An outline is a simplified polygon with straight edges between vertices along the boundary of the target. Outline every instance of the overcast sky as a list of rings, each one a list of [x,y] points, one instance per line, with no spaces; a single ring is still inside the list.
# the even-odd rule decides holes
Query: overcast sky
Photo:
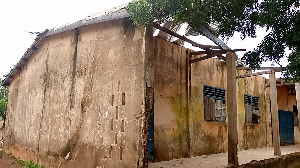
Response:
[[[82,19],[89,15],[94,14],[131,1],[132,0],[86,0],[82,1],[68,0],[53,0],[49,1],[37,0],[1,0],[0,5],[0,77],[9,72],[11,68],[15,65],[34,41],[35,35],[30,34],[29,32],[39,32],[56,27]],[[239,49],[244,48],[251,51],[261,40],[262,36],[260,36],[256,39],[247,39],[243,41],[239,40],[238,36],[231,39],[226,43],[233,49]],[[202,39],[196,39],[197,42],[201,43]],[[259,32],[263,34],[264,30]],[[237,54],[241,55],[244,53],[239,53]]]

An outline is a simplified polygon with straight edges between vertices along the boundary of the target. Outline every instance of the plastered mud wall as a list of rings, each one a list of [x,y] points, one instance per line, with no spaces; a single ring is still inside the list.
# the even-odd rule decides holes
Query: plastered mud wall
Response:
[[[173,158],[181,158],[189,156],[189,135],[187,103],[187,95],[186,72],[186,61],[187,49],[165,41],[161,39],[155,38],[155,52],[156,57],[155,64],[155,70],[154,111],[154,160],[156,161],[169,160]]]
[[[120,19],[86,26],[73,30],[47,37],[29,62],[12,81],[10,87],[4,149],[18,157],[25,160],[33,160],[51,167],[140,167],[145,167],[143,160],[145,156],[144,142],[146,137],[143,132],[145,125],[145,95],[146,81],[145,77],[147,73],[146,46],[147,42],[145,29],[134,27],[128,19]]]
[[[226,89],[227,82],[226,65],[224,61],[213,58],[191,64],[191,77],[190,81],[191,85],[189,87],[187,77],[188,69],[187,58],[189,55],[187,49],[167,42],[160,39],[156,39],[155,46],[156,47],[155,92],[154,125],[154,161],[172,160],[170,159],[209,154],[218,153],[227,151],[227,138],[228,132],[227,122],[222,122],[204,121],[203,84]],[[238,116],[238,144],[239,150],[269,146],[272,145],[270,106],[270,102],[268,82],[264,77],[252,77],[237,80]],[[245,114],[244,93],[259,97],[259,109],[261,118],[259,124],[245,123]],[[249,72],[243,70],[239,70],[236,75],[241,75]],[[190,90],[190,97],[188,97],[188,90]]]
[[[218,122],[204,121],[204,114],[203,91],[203,84],[221,88],[225,89],[227,84],[227,80],[225,63],[213,58],[194,63],[191,66],[191,99],[190,104],[191,108],[190,112],[191,140],[191,155],[194,156],[223,152],[227,151],[227,122]]]
[[[272,130],[271,123],[270,100],[270,93],[269,80],[261,76],[252,76],[254,77],[242,78],[237,80],[238,90],[237,96],[238,104],[238,129],[239,137],[238,135],[239,142],[238,146],[240,151],[241,150],[255,148],[265,147],[272,146]],[[245,111],[244,94],[248,94],[254,96],[259,97],[259,110],[260,118],[259,123],[245,123]],[[246,72],[240,69],[237,73],[238,75],[242,75],[250,72]]]

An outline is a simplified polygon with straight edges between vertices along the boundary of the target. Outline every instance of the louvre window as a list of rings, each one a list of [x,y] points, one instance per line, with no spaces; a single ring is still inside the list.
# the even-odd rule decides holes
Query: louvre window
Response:
[[[245,117],[246,123],[259,123],[260,118],[259,107],[259,97],[253,96],[246,94],[244,95],[245,109]]]
[[[203,85],[204,103],[204,120],[207,121],[212,121],[225,122],[226,120],[226,113],[225,94],[226,90],[224,89],[219,88],[206,85]]]

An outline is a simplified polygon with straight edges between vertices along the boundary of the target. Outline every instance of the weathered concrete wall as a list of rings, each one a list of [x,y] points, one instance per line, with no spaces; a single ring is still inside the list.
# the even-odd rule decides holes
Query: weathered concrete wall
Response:
[[[193,155],[199,155],[223,152],[227,151],[227,122],[222,122],[204,121],[203,87],[203,84],[226,89],[227,81],[226,67],[224,62],[217,59],[208,59],[192,64],[191,97],[191,108],[192,110],[190,116],[193,122],[191,137],[191,146]],[[271,137],[270,118],[269,89],[266,85],[267,81],[264,77],[257,76],[257,77],[242,78],[237,80],[238,119],[237,117],[238,129],[238,146],[239,150],[269,146],[272,144]],[[245,123],[245,113],[244,94],[248,94],[259,97],[259,110],[261,119],[259,124],[251,123]],[[239,70],[236,75],[242,75],[248,72],[245,71]]]
[[[179,46],[164,41],[160,39],[156,39],[156,50],[155,91],[154,133],[155,133],[154,139],[155,151],[154,160],[157,161],[168,160],[181,157],[193,156],[223,152],[227,152],[227,122],[220,122],[204,121],[203,84],[226,89],[226,68],[225,63],[217,59],[208,59],[192,64],[191,69],[191,87],[190,85],[191,94],[190,101],[188,100],[187,69],[187,55],[188,50]],[[239,150],[269,146],[272,144],[272,140],[270,120],[269,88],[267,86],[267,80],[262,77],[252,77],[250,78],[237,80],[238,89],[237,93],[238,99],[238,121],[239,143]],[[261,119],[259,124],[253,124],[245,123],[245,116],[244,93],[259,97],[259,108]],[[241,75],[247,71],[237,71]]]
[[[204,114],[203,91],[203,84],[221,88],[226,88],[227,82],[226,67],[224,63],[216,59],[209,59],[198,62],[191,64],[191,102],[190,104],[191,108],[190,112],[191,122],[191,152],[192,156],[193,156],[223,152],[227,151],[227,122],[212,122],[204,121]]]
[[[169,160],[173,158],[189,157],[189,138],[188,122],[186,82],[186,49],[160,39],[156,38],[155,41],[156,62],[155,67],[155,88],[154,95],[155,93],[154,120],[154,157],[155,161]]]
[[[272,132],[271,125],[270,102],[270,93],[269,82],[266,78],[259,76],[254,76],[256,77],[251,77],[238,79],[238,118],[239,140],[239,150],[254,148],[264,147],[272,145]],[[259,124],[253,123],[245,123],[245,111],[244,94],[248,94],[259,97],[259,106],[260,120]],[[239,70],[238,73],[240,75],[245,74],[245,71]]]
[[[24,69],[12,80],[10,89],[4,149],[25,160],[32,159],[50,166],[57,167],[142,167],[142,161],[144,157],[143,138],[145,104],[145,61],[145,46],[146,42],[145,29],[136,29],[128,19],[121,19],[110,21],[82,27],[78,29],[51,36],[46,39]]]

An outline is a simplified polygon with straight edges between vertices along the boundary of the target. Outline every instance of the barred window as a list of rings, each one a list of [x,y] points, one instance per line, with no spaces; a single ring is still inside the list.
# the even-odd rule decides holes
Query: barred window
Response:
[[[246,123],[259,123],[260,118],[259,107],[259,97],[253,96],[246,94],[244,95],[245,109],[245,117]]]
[[[225,96],[226,90],[224,89],[215,87],[207,85],[203,85],[204,105],[204,120],[207,121],[214,121],[225,122],[226,120],[226,106],[225,102],[226,94]]]

